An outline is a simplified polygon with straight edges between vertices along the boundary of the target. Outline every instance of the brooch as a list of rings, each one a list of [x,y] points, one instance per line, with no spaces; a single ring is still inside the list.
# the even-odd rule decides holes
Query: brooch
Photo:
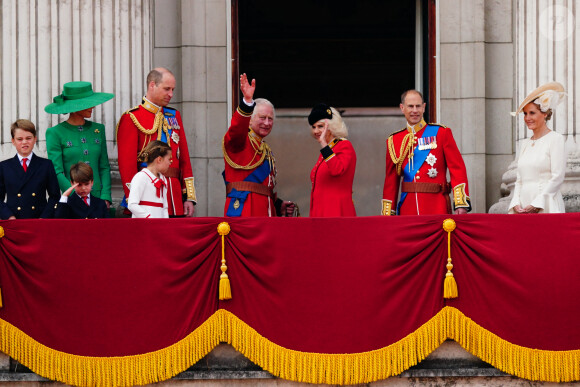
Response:
[[[433,167],[429,169],[427,173],[430,178],[434,178],[438,175],[438,171],[434,168]]]
[[[172,141],[177,144],[179,143],[179,134],[174,130],[173,129],[171,136]]]
[[[66,144],[67,147],[72,147],[73,145],[72,141],[67,141]]]
[[[82,137],[84,138],[81,138],[81,143],[83,143],[83,144],[87,142],[86,138]]]
[[[433,167],[437,160],[437,159],[434,155],[430,153],[427,157],[426,160],[427,164]]]
[[[99,129],[95,129],[94,132],[95,133],[99,134],[100,133]]]

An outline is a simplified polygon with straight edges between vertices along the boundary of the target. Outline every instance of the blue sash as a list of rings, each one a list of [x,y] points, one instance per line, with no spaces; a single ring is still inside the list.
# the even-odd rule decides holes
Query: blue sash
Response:
[[[167,117],[175,117],[176,115],[176,111],[177,110],[166,107],[163,108],[163,112],[165,119],[166,121],[167,119],[169,126],[168,131],[170,137],[172,133],[172,126]],[[160,141],[162,141],[168,144],[169,144],[169,140],[167,137],[166,133],[162,130],[161,131],[161,136]]]
[[[412,182],[417,172],[425,161],[431,149],[419,150],[419,144],[414,150],[412,162],[408,162],[404,169],[404,182]],[[436,137],[438,132],[439,126],[427,125],[424,130],[422,138],[429,137]],[[400,209],[407,195],[407,192],[401,192],[401,196],[397,205],[396,214],[399,215]]]
[[[226,216],[231,217],[240,217],[246,200],[248,195],[251,191],[239,191],[233,188],[230,193],[226,196],[231,198],[226,215]],[[260,184],[269,176],[270,172],[270,167],[269,163],[266,159],[261,165],[254,170],[251,174],[246,177],[243,181],[247,181]],[[222,174],[226,185],[230,182],[225,181],[225,170]],[[239,206],[236,210],[234,207],[235,202],[239,202]]]

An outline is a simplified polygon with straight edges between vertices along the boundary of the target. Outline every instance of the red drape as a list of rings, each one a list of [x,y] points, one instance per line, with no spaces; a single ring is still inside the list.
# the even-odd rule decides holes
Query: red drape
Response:
[[[284,348],[298,351],[333,354],[364,352],[388,346],[418,329],[446,306],[455,307],[480,326],[512,344],[535,349],[559,351],[580,350],[580,268],[577,242],[580,236],[580,214],[500,215],[474,215],[453,216],[458,226],[451,234],[451,255],[460,297],[446,301],[442,296],[447,260],[447,234],[441,227],[446,216],[270,219],[199,218],[195,219],[16,220],[0,222],[5,234],[0,240],[0,285],[4,305],[0,310],[0,318],[49,348],[76,355],[106,357],[142,354],[171,346],[195,330],[218,309],[228,310],[268,340]],[[221,221],[228,221],[232,231],[225,238],[225,255],[233,299],[218,302],[222,241],[216,230]]]
[[[0,222],[6,235],[0,240],[0,283],[4,304],[0,312],[0,318],[14,325],[39,342],[53,349],[78,355],[93,356],[120,356],[138,354],[166,347],[183,338],[209,317],[218,308],[217,287],[219,276],[220,240],[216,236],[216,220],[200,219],[193,222],[175,219],[171,222],[160,220],[105,220],[21,220]]]

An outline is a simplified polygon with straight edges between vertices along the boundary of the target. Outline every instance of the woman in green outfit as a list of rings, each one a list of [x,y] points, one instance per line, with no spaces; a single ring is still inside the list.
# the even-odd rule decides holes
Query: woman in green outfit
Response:
[[[111,203],[111,179],[104,125],[87,120],[91,117],[94,107],[113,98],[115,94],[94,92],[90,82],[69,82],[64,84],[62,94],[54,97],[53,102],[45,107],[45,112],[52,114],[65,114],[70,113],[68,120],[48,129],[46,133],[46,139],[48,158],[53,162],[61,191],[65,191],[71,186],[70,179],[70,166],[82,161],[91,166],[94,172],[94,182],[92,194],[106,201],[108,208]]]

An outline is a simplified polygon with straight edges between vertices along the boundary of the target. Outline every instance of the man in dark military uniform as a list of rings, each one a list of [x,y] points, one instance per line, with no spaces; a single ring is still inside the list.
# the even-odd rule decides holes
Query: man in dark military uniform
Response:
[[[409,90],[402,94],[400,107],[407,120],[407,127],[391,135],[387,141],[386,172],[383,192],[382,215],[408,215],[447,214],[453,212],[457,214],[464,214],[471,210],[466,170],[464,162],[452,134],[451,129],[439,124],[426,124],[423,118],[425,106],[421,93],[415,90]],[[451,183],[447,182],[447,169],[450,173]],[[449,196],[451,192],[453,199],[453,209]],[[401,194],[399,199],[399,185],[401,189]]]

